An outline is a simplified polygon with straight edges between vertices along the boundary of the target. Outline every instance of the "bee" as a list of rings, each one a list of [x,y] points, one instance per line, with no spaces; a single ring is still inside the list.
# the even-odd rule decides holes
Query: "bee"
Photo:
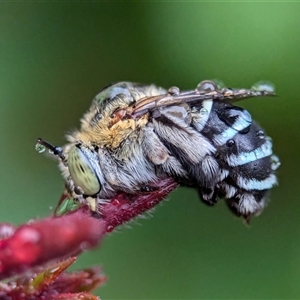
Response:
[[[172,87],[168,90],[152,85],[145,85],[128,82],[120,82],[107,86],[93,99],[92,104],[81,120],[81,127],[67,135],[68,144],[63,147],[55,147],[40,138],[39,143],[49,149],[60,158],[59,166],[66,182],[67,194],[80,202],[88,202],[93,211],[120,192],[132,194],[150,189],[152,183],[168,177],[174,178],[179,184],[197,189],[201,200],[211,206],[223,197],[231,211],[247,220],[262,211],[267,201],[267,193],[277,182],[275,171],[280,164],[279,159],[272,153],[272,142],[259,125],[253,121],[249,111],[234,105],[235,101],[251,97],[276,95],[273,88],[270,84],[260,83],[250,89],[231,89],[217,84],[213,81],[204,80],[195,89],[181,92],[178,87]]]

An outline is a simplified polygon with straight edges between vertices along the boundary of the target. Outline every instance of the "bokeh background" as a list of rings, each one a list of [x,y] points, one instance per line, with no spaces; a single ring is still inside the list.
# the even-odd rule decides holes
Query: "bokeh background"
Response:
[[[194,190],[180,188],[171,194],[168,200],[153,212],[151,218],[141,219],[107,237],[99,249],[82,254],[74,268],[102,265],[109,278],[108,284],[95,292],[103,299],[199,299],[300,298],[300,204],[299,194],[300,140],[299,129],[300,101],[300,3],[107,3],[82,1],[78,2],[20,2],[0,4],[0,104],[1,158],[0,177],[1,196],[0,220],[19,224],[33,218],[41,218],[50,214],[63,189],[63,182],[55,162],[34,151],[35,139],[40,136],[58,145],[63,144],[65,132],[79,125],[79,119],[88,107],[95,94],[108,83],[123,80],[153,83],[166,87],[177,85],[182,89],[194,88],[203,79],[219,78],[232,87],[249,87],[258,80],[267,79],[276,85],[279,98],[253,99],[241,103],[273,138],[275,151],[283,163],[278,172],[280,185],[271,192],[271,203],[261,216],[253,220],[250,227],[243,225],[242,221],[232,216],[222,202],[212,209],[200,203]]]

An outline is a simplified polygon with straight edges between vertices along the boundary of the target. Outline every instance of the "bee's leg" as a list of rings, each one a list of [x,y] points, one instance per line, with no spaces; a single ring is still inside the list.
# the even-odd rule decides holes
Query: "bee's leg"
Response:
[[[214,155],[216,150],[212,143],[204,136],[201,133],[191,126],[191,116],[190,107],[184,103],[180,105],[160,108],[157,112],[153,113],[155,119],[153,120],[154,130],[160,140],[168,149],[174,158],[181,163],[188,176],[192,181],[196,181],[201,186],[208,187],[213,186],[218,182],[218,175],[220,171],[220,167]]]
[[[201,200],[203,200],[201,201],[209,206],[212,206],[218,202],[219,198],[217,191],[217,189],[213,187],[207,188],[206,188],[200,187],[202,188],[198,188],[198,192]]]
[[[153,118],[152,122],[154,125],[154,131],[161,141],[176,158],[188,168],[192,165],[197,164],[203,160],[208,155],[213,154],[216,150],[209,140],[205,138],[202,134],[195,130],[191,125],[191,117],[189,105],[183,104],[181,105],[160,108],[153,112]]]
[[[144,185],[140,187],[140,192],[145,193],[150,193],[155,191],[159,189],[160,188],[150,185]]]
[[[142,143],[143,151],[150,162],[155,166],[157,174],[159,173],[163,173],[173,177],[186,177],[186,172],[183,167],[179,160],[174,157],[159,138],[155,132],[155,127],[150,122],[144,129],[144,137]]]
[[[210,155],[207,155],[202,161],[197,164],[193,165],[190,166],[190,169],[189,174],[191,177],[195,179],[199,186],[207,188],[208,190],[216,184],[219,180],[220,166],[214,157]]]

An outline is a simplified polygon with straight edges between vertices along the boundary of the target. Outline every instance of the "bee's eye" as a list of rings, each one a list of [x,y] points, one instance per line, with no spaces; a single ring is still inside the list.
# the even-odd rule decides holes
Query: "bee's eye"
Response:
[[[83,190],[85,195],[89,195],[89,196],[97,194],[100,190],[101,186],[99,182],[98,178],[91,164],[90,163],[88,158],[83,152],[80,148],[80,146],[73,146],[70,150],[68,154],[68,166],[70,174],[76,186],[79,186]]]

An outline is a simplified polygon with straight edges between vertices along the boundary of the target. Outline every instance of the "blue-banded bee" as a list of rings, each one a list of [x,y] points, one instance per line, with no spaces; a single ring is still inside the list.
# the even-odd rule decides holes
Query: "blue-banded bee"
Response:
[[[97,206],[104,204],[119,192],[133,194],[151,187],[151,183],[167,177],[172,177],[182,185],[196,188],[203,202],[209,205],[215,204],[220,198],[224,198],[230,209],[237,215],[247,219],[260,213],[266,204],[266,194],[277,182],[275,171],[280,164],[278,159],[272,152],[272,141],[252,119],[248,111],[233,105],[233,102],[244,98],[274,95],[274,89],[269,85],[260,84],[250,89],[231,89],[219,86],[215,82],[206,80],[202,82],[193,90],[182,92],[175,86],[168,90],[152,85],[144,85],[128,82],[120,82],[104,88],[94,99],[90,108],[81,120],[81,128],[70,133],[67,137],[69,143],[62,148],[53,146],[39,138],[39,143],[47,147],[60,157],[59,165],[66,182],[67,191],[69,196],[82,202],[88,202],[92,210],[97,210]]]

